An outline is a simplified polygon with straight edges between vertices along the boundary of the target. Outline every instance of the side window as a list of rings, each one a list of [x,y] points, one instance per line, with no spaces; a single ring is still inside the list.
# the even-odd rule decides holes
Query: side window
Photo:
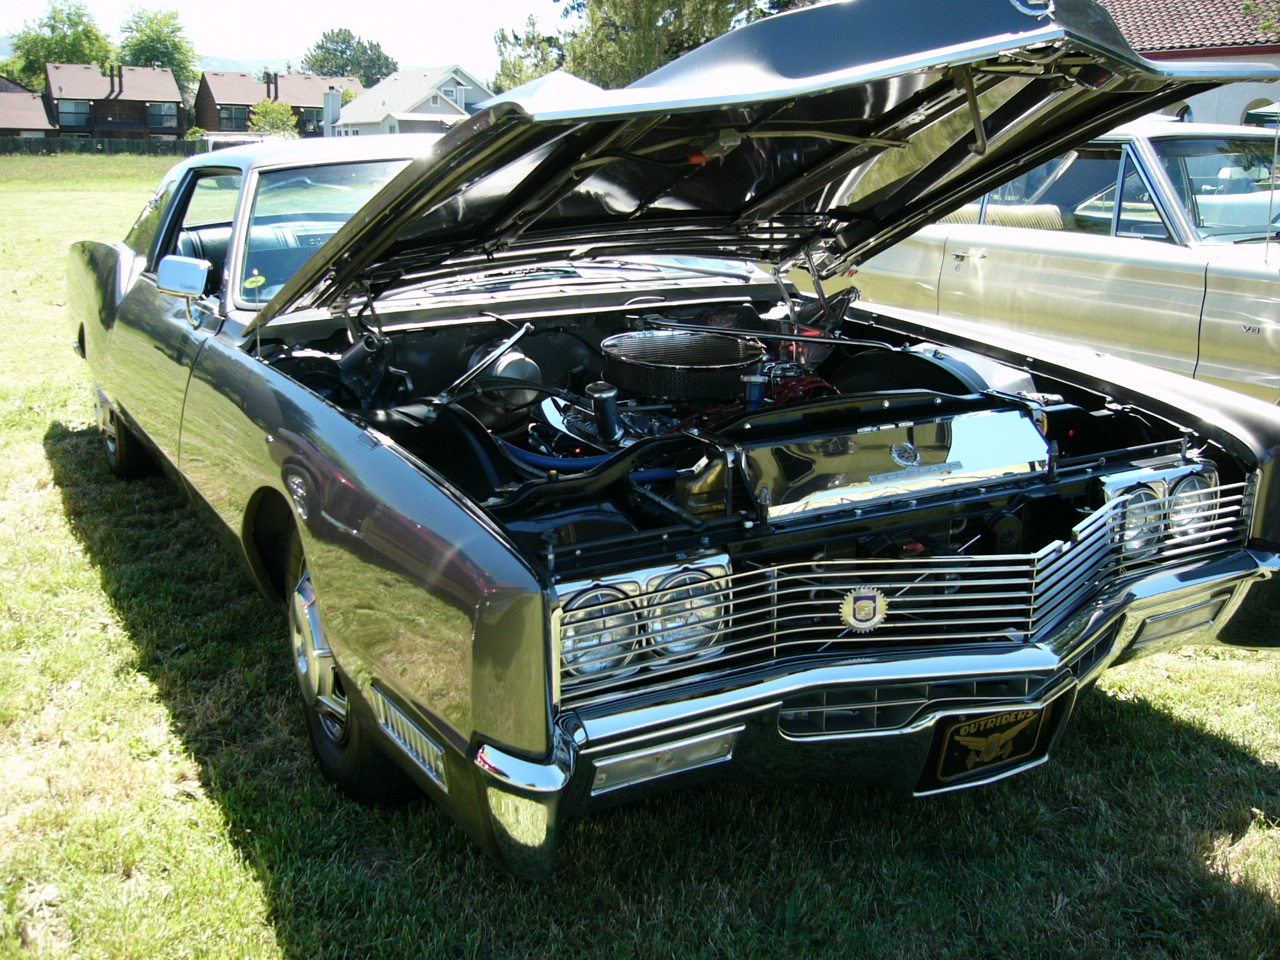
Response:
[[[175,186],[173,180],[163,184],[147,204],[126,236],[124,242],[137,256],[148,256],[151,252],[157,232],[163,219],[163,213],[171,200]]]
[[[1115,200],[1106,193],[1109,188],[1113,193],[1119,168],[1120,148],[1086,147],[1060,156],[1022,175],[989,195],[984,220],[987,224],[1070,232],[1109,233]]]
[[[210,261],[209,286],[205,293],[212,293],[221,288],[230,243],[232,226],[239,197],[242,177],[237,171],[197,171],[184,182],[175,215],[171,219],[164,241],[158,245],[150,267],[155,268],[163,257],[172,254]]]
[[[1130,156],[1126,160],[1121,191],[1120,214],[1117,225],[1116,235],[1151,239],[1170,240],[1170,233],[1159,213],[1151,193]]]

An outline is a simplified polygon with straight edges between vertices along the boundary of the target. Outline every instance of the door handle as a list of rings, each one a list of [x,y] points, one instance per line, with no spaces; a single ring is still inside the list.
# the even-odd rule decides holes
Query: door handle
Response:
[[[970,250],[968,251],[952,252],[951,257],[957,261],[962,261],[966,259],[983,259],[987,256],[984,253]]]

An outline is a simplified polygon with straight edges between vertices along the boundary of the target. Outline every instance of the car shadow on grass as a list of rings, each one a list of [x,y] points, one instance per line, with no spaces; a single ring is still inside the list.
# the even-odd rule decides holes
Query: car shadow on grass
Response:
[[[1279,773],[1239,745],[1172,716],[1157,704],[1094,693],[1084,696],[1053,763],[985,789],[920,800],[842,784],[771,785],[713,784],[594,814],[570,825],[556,873],[541,886],[514,880],[494,868],[440,811],[425,802],[394,810],[362,808],[341,798],[325,783],[311,761],[285,652],[282,617],[258,594],[175,484],[162,477],[124,484],[111,478],[101,462],[96,431],[53,424],[43,442],[69,520],[138,653],[138,668],[154,684],[245,862],[255,865],[282,950],[292,957],[857,957],[875,953],[903,957],[1257,957],[1280,946]]]

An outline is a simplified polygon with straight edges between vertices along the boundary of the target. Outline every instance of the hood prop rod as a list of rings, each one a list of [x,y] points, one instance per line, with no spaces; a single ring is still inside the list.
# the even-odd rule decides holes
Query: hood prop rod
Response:
[[[958,78],[964,88],[976,142],[968,147],[971,153],[981,156],[987,152],[988,144],[981,115],[971,67],[965,65],[957,68]]]

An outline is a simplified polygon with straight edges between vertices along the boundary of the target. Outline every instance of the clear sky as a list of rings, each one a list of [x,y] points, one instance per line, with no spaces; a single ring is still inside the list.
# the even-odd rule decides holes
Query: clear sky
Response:
[[[530,12],[538,17],[541,28],[553,33],[558,27],[562,5],[549,0],[305,0],[295,3],[246,0],[84,0],[90,13],[113,41],[119,41],[119,27],[132,8],[175,9],[200,56],[245,60],[290,60],[294,66],[327,29],[347,28],[363,39],[375,41],[404,68],[457,64],[489,81],[498,67],[493,35],[498,28],[521,28]],[[27,20],[35,20],[44,9],[44,0],[0,0],[0,37],[17,32]]]

